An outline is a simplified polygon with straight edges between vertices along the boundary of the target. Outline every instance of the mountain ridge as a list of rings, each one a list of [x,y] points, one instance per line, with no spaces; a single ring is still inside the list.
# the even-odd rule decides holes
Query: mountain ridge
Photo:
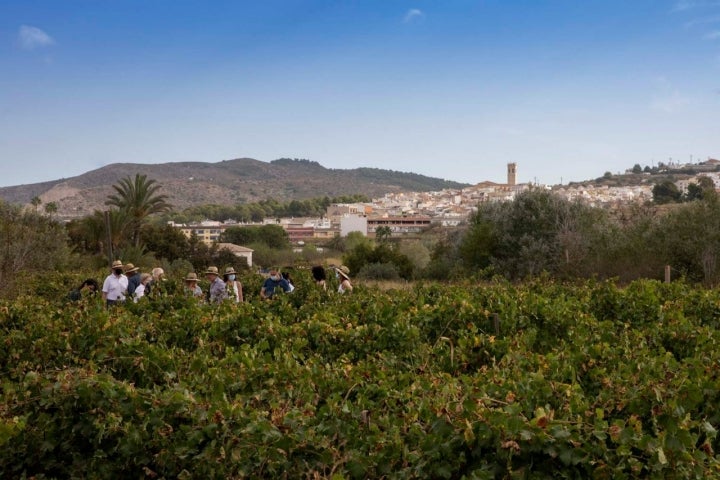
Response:
[[[203,204],[231,205],[268,199],[297,200],[326,196],[333,197],[355,194],[377,197],[389,193],[405,191],[427,191],[466,187],[468,184],[425,176],[420,174],[365,167],[350,169],[329,169],[316,162],[307,160],[286,158],[265,162],[249,158],[238,158],[216,162],[173,162],[157,164],[113,163],[69,178],[24,185],[0,187],[0,198],[10,203],[28,204],[33,197],[39,197],[44,205],[53,201],[58,208],[57,215],[61,217],[76,217],[90,214],[96,209],[103,209],[107,196],[114,193],[112,186],[125,177],[141,174],[153,179],[162,187],[160,193],[165,194],[176,210]]]

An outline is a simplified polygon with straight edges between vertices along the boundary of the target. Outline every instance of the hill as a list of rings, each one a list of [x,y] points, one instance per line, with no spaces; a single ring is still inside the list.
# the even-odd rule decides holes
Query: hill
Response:
[[[387,193],[405,191],[432,191],[447,188],[461,188],[468,185],[417,174],[372,168],[342,169],[329,169],[313,161],[293,159],[279,159],[269,163],[247,158],[212,163],[190,162],[151,164],[120,163],[108,165],[75,177],[48,182],[0,188],[0,198],[11,203],[28,204],[33,197],[38,196],[44,204],[56,202],[59,216],[74,217],[89,214],[95,209],[102,209],[107,196],[113,192],[112,186],[122,178],[139,173],[157,181],[175,208],[180,210],[194,205],[211,204],[232,205],[244,202],[253,202],[271,198],[281,201],[319,197],[361,194],[371,197],[378,197]]]

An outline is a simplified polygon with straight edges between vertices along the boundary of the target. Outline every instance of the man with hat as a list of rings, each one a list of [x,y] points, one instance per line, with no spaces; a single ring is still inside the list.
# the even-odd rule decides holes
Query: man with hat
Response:
[[[114,260],[111,267],[112,271],[110,275],[108,275],[104,281],[102,291],[102,298],[107,306],[113,305],[125,301],[125,297],[128,285],[128,279],[123,273],[123,265],[121,260]]]
[[[219,278],[219,273],[218,268],[214,266],[209,266],[205,273],[207,278],[210,283],[210,286],[208,294],[208,301],[211,303],[221,303],[227,296],[227,292],[225,282]]]
[[[195,272],[191,272],[187,274],[184,280],[185,282],[185,291],[188,296],[192,296],[196,298],[202,298],[202,290],[198,283],[198,277]]]
[[[127,288],[128,296],[134,296],[135,291],[140,284],[141,276],[139,271],[139,267],[135,267],[132,263],[129,263],[124,266],[124,273],[128,278],[128,286]]]

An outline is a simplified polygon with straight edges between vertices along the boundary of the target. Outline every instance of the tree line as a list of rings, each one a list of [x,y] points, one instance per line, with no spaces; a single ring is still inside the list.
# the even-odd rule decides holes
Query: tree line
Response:
[[[544,190],[533,190],[518,195],[514,201],[481,205],[465,230],[449,234],[436,245],[426,274],[434,278],[452,278],[470,273],[489,276],[498,274],[513,280],[544,274],[560,279],[587,278],[617,278],[624,282],[639,278],[663,279],[665,265],[670,265],[674,277],[681,276],[691,281],[714,285],[720,280],[720,263],[717,258],[720,247],[720,201],[709,189],[699,200],[689,203],[665,206],[635,204],[612,210],[601,209],[569,201]]]
[[[281,202],[273,198],[251,203],[239,203],[235,205],[223,205],[215,204],[194,206],[185,209],[180,212],[174,212],[167,214],[162,218],[180,223],[191,223],[205,220],[224,221],[231,219],[242,223],[261,222],[266,218],[295,217],[323,217],[330,205],[340,203],[356,203],[369,202],[370,200],[367,196],[358,194],[333,197],[327,196],[301,200],[293,200]]]

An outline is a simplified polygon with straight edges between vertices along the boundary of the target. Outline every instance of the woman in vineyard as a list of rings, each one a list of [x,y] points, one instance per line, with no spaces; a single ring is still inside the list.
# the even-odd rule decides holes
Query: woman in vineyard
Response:
[[[145,294],[147,286],[150,281],[152,277],[150,273],[142,273],[140,277],[140,284],[136,287],[134,292],[132,296],[135,303],[137,303]]]
[[[312,267],[312,275],[316,284],[320,287],[325,291],[327,290],[326,275],[324,267],[320,265]]]
[[[282,278],[286,280],[290,288],[289,292],[293,292],[295,290],[295,286],[289,272],[285,271],[284,270],[281,274]]]
[[[227,267],[224,274],[224,279],[226,286],[228,290],[228,295],[230,299],[237,303],[243,302],[243,298],[242,285],[236,278],[236,273],[233,267]]]
[[[350,281],[349,273],[349,269],[346,265],[342,265],[338,268],[336,268],[336,275],[340,283],[338,289],[338,293],[352,292],[353,287]]]

